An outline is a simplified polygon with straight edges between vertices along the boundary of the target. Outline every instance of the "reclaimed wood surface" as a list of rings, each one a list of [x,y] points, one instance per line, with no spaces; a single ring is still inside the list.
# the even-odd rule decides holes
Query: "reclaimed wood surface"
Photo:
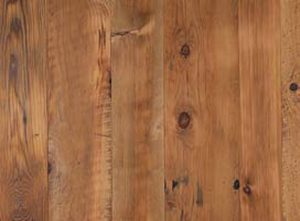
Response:
[[[300,221],[300,186],[299,116],[300,48],[300,0],[29,0],[0,0],[0,221],[255,221]]]
[[[242,141],[241,168],[241,186],[244,194],[241,194],[241,220],[270,220],[277,221],[281,220],[280,184],[281,152],[281,111],[280,106],[281,102],[280,87],[280,0],[251,0],[249,1],[241,1],[239,5],[239,47],[240,77]]]
[[[281,63],[281,77],[282,87],[281,91],[282,95],[282,139],[283,143],[282,150],[282,200],[284,221],[295,221],[300,220],[300,212],[299,208],[300,202],[300,146],[299,140],[300,136],[300,130],[299,126],[300,120],[300,93],[297,91],[300,80],[300,0],[281,0]]]
[[[196,0],[177,1],[167,0],[165,4],[164,35],[164,83],[164,93],[165,107],[164,111],[165,139],[165,178],[166,186],[165,193],[166,221],[181,220],[219,220],[228,221],[239,220],[239,200],[238,191],[232,188],[232,185],[239,175],[239,154],[241,146],[239,80],[238,39],[238,31],[237,2],[229,0],[221,0],[217,1],[205,0],[200,1]]]
[[[47,220],[48,209],[47,176],[47,102],[46,79],[46,8],[44,0],[20,1],[8,1],[0,0],[0,7],[0,123],[0,221]]]
[[[47,53],[48,65],[48,92],[49,168],[49,221],[69,221],[80,220],[84,221],[111,220],[111,164],[112,159],[111,136],[111,127],[110,44],[110,5],[109,1],[87,0],[82,1],[64,0],[53,0],[48,2],[48,49]]]
[[[163,85],[162,10],[162,0],[124,0],[115,2],[112,23],[112,52],[111,57],[112,79],[112,104],[113,148],[113,220],[119,221],[164,220],[164,184],[163,179],[164,173],[163,154],[164,150],[163,141]]]

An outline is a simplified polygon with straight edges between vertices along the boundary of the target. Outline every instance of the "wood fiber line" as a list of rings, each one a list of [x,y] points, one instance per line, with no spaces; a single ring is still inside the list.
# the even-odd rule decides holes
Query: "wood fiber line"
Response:
[[[48,65],[49,73],[48,77],[49,132],[49,221],[86,221],[111,220],[111,168],[112,159],[111,134],[111,84],[110,61],[110,11],[111,3],[107,0],[83,0],[79,1],[69,0],[50,0],[48,4],[48,18],[49,22],[48,35]]]
[[[47,124],[46,91],[46,70],[45,66],[46,62],[46,36],[45,1],[41,0],[22,1],[0,0],[0,135],[0,221],[10,221],[47,220]]]
[[[230,0],[165,0],[164,15],[164,82],[165,118],[164,122],[165,132],[165,205],[166,221],[210,220],[239,221],[239,198],[238,191],[233,188],[234,181],[239,177],[239,159],[241,144],[239,78],[238,45],[238,21],[237,12],[238,2]]]
[[[283,168],[282,177],[283,210],[284,220],[289,221],[296,221],[300,220],[300,211],[299,209],[300,201],[300,142],[299,144],[300,132],[299,126],[300,120],[300,93],[297,86],[300,84],[300,0],[281,0],[281,58],[282,106],[283,127],[282,168]]]
[[[240,58],[241,100],[242,132],[242,155],[241,164],[242,168],[241,183],[241,187],[243,191],[241,194],[241,219],[244,221],[262,220],[260,221],[277,221],[281,220],[280,196],[280,166],[281,138],[280,93],[280,0],[249,0],[245,1],[241,0],[239,4],[239,36]]]
[[[156,221],[164,220],[163,165],[163,87],[162,30],[162,0],[125,0],[115,1],[112,25],[112,75],[113,155],[113,221]]]

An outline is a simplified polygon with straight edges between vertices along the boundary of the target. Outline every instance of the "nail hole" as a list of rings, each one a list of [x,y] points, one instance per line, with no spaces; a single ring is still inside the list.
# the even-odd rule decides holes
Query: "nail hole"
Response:
[[[237,190],[240,188],[240,181],[238,179],[234,181],[233,186],[234,189]]]
[[[190,113],[185,112],[181,112],[183,113],[180,113],[178,120],[178,124],[180,128],[185,129],[189,126],[191,119],[190,115],[188,114]]]
[[[290,85],[290,89],[291,91],[295,91],[298,90],[298,84],[296,83],[291,83]]]

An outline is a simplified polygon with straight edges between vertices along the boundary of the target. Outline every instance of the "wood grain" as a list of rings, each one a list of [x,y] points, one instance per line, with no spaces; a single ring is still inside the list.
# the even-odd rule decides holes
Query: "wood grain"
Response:
[[[0,220],[4,221],[47,220],[47,131],[46,88],[46,32],[45,1],[41,0],[22,1],[2,0],[0,2],[0,135]]]
[[[165,118],[164,122],[165,130],[165,198],[166,221],[178,220],[182,221],[195,220],[239,220],[239,199],[238,192],[233,189],[233,184],[239,173],[239,151],[241,146],[240,125],[239,69],[238,54],[238,34],[237,1],[225,0],[175,0],[165,0],[164,21],[164,82]]]
[[[299,208],[300,202],[300,148],[299,140],[300,136],[300,131],[299,126],[300,120],[299,116],[300,110],[300,95],[299,90],[294,91],[290,88],[293,83],[300,84],[300,4],[300,0],[281,0],[281,74],[282,90],[281,88],[282,98],[283,138],[282,155],[282,186],[283,210],[284,220],[289,221],[295,221],[300,220],[300,212]]]
[[[249,0],[247,1],[240,1],[239,8],[239,37],[240,59],[241,99],[242,133],[242,165],[241,184],[244,192],[241,196],[241,206],[242,220],[273,220],[271,221],[281,220],[280,191],[281,130],[280,89],[280,1],[276,0]]]
[[[149,221],[164,220],[163,165],[163,87],[162,12],[162,0],[124,0],[115,2],[112,24],[112,77],[113,141],[113,221]]]
[[[48,34],[48,53],[49,73],[48,78],[49,116],[49,221],[72,221],[77,220],[88,221],[111,220],[111,164],[112,160],[111,137],[111,117],[110,54],[110,1],[102,0],[83,0],[79,1],[67,0],[53,0],[48,2],[48,19],[49,23]]]

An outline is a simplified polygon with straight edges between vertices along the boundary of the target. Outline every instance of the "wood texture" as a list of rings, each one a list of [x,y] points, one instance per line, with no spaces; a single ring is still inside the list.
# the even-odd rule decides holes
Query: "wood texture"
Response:
[[[239,172],[239,151],[241,146],[240,125],[239,71],[238,52],[238,32],[237,1],[225,0],[214,1],[208,0],[175,0],[165,0],[164,25],[165,32],[164,41],[165,45],[164,67],[165,125],[165,173],[166,221],[181,220],[239,220],[239,200],[238,193],[232,187],[234,180],[238,178]]]
[[[141,221],[164,220],[163,165],[163,127],[162,123],[163,111],[163,87],[162,14],[162,0],[124,0],[115,2],[112,24],[112,81],[113,151],[113,221]]]
[[[241,163],[242,169],[241,182],[244,192],[241,196],[241,220],[281,220],[280,190],[281,132],[280,89],[280,4],[278,0],[251,0],[247,1],[240,1],[239,8],[239,37],[240,59],[241,101],[242,137],[242,158]]]
[[[0,0],[0,221],[190,221],[194,220],[213,221],[300,221],[300,187],[299,115],[300,109],[300,0]]]
[[[300,220],[300,212],[299,208],[300,202],[300,154],[299,145],[300,131],[299,126],[300,120],[299,116],[300,110],[300,95],[299,91],[294,91],[290,90],[291,84],[295,83],[299,85],[300,79],[300,4],[300,0],[281,0],[281,71],[282,93],[282,107],[283,129],[282,165],[282,178],[283,210],[284,220],[289,221],[295,221]]]
[[[46,30],[45,1],[41,0],[23,1],[14,1],[0,0],[0,7],[0,123],[0,221],[47,220],[47,121],[46,98]]]
[[[48,80],[49,84],[48,91],[49,100],[48,104],[49,114],[49,218],[52,221],[70,221],[79,220],[86,221],[111,220],[111,141],[111,127],[110,44],[110,2],[103,0],[84,0],[80,1],[66,0],[53,0],[48,2],[48,19],[49,23],[48,36],[48,53],[49,71]]]

